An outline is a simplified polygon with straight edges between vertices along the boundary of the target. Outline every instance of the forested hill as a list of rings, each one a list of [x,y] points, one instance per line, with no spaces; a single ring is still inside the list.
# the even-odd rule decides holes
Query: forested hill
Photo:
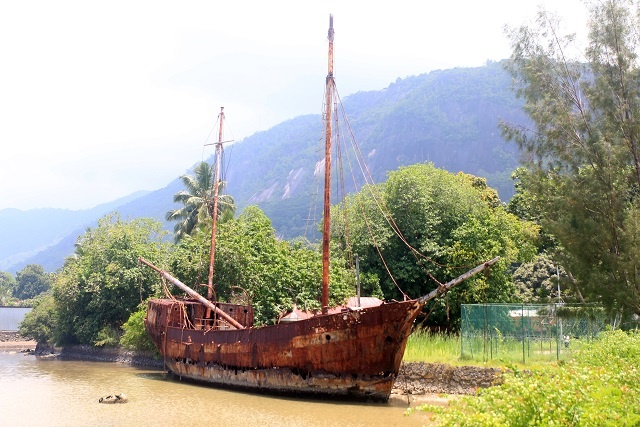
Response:
[[[129,204],[133,201],[150,195],[148,191],[139,191],[128,196],[85,210],[72,210],[47,208],[24,211],[16,209],[4,209],[0,211],[0,269],[13,272],[20,269],[30,262],[40,264],[48,271],[52,271],[61,265],[64,258],[73,251],[75,238],[83,232],[87,226],[93,226],[98,218],[112,211]]]
[[[524,124],[526,119],[518,101],[510,88],[511,79],[500,63],[488,63],[485,67],[442,70],[398,80],[383,90],[357,93],[347,97],[343,102],[358,143],[367,157],[367,163],[376,182],[384,181],[387,172],[400,166],[429,161],[452,172],[462,171],[487,178],[489,185],[497,189],[504,201],[513,195],[513,186],[509,176],[518,164],[517,147],[505,142],[498,127],[499,120]],[[314,169],[322,154],[321,145],[323,126],[320,115],[306,115],[284,122],[267,131],[257,133],[228,149],[229,165],[227,177],[229,193],[233,195],[240,207],[257,202],[269,216],[282,237],[291,238],[304,231],[304,219],[308,216]]]
[[[343,100],[354,134],[367,159],[367,163],[376,182],[384,181],[387,172],[400,166],[429,161],[452,172],[462,171],[487,178],[489,185],[497,189],[502,200],[508,200],[514,192],[510,175],[517,165],[517,147],[503,140],[498,125],[500,120],[524,124],[527,119],[510,88],[511,78],[500,63],[491,62],[482,67],[441,70],[397,80],[382,90],[352,94]],[[257,133],[231,146],[225,151],[227,192],[234,197],[240,209],[251,204],[258,204],[269,216],[281,237],[290,238],[303,234],[307,223],[315,230],[320,213],[309,213],[311,195],[318,192],[318,182],[314,183],[314,170],[322,156],[323,126],[321,115],[304,115],[282,123],[268,130]],[[164,213],[173,207],[172,197],[180,188],[180,182],[174,181],[165,187],[116,208],[125,217],[153,217],[164,221]],[[49,267],[62,264],[64,256],[73,252],[72,239],[57,236],[64,248],[54,245],[31,260]],[[21,259],[20,266],[26,265],[30,259]],[[48,245],[40,241],[40,247]],[[341,82],[337,79],[338,90]]]

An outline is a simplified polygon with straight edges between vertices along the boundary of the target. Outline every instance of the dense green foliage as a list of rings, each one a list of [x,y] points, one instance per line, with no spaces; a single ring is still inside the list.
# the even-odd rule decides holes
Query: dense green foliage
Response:
[[[146,316],[146,304],[144,303],[139,305],[137,310],[131,314],[127,321],[123,324],[122,328],[124,332],[119,340],[120,344],[126,348],[134,350],[151,351],[156,351],[155,347],[145,329],[144,320]]]
[[[258,207],[249,207],[237,218],[220,224],[217,236],[214,280],[216,292],[221,300],[233,299],[232,294],[242,291],[231,288],[236,285],[248,292],[255,310],[256,324],[273,323],[282,312],[291,308],[295,302],[301,308],[319,308],[321,261],[319,253],[299,243],[291,243],[277,239],[270,221]],[[182,240],[174,252],[171,263],[171,272],[194,289],[201,283],[206,283],[208,272],[210,233],[210,225]],[[336,263],[330,271],[331,289],[331,303],[335,305],[343,302],[345,298],[353,294],[353,275]]]
[[[515,369],[504,374],[504,384],[479,391],[479,395],[453,402],[449,408],[422,406],[420,410],[434,413],[433,425],[461,426],[632,426],[640,424],[640,371],[637,367],[640,362],[640,334],[633,332],[612,331],[605,333],[591,345],[582,347],[575,359],[548,368],[522,372]]]
[[[214,208],[214,167],[203,161],[194,168],[194,176],[184,175],[180,177],[185,188],[174,195],[173,202],[183,204],[181,208],[169,210],[166,215],[167,221],[177,221],[174,228],[176,242],[181,240],[185,236],[191,234],[198,225],[206,222],[208,218],[212,217]],[[233,217],[235,207],[233,199],[228,195],[219,195],[218,200],[218,213],[221,221]],[[219,182],[219,193],[224,186],[224,182]]]
[[[11,300],[16,283],[13,275],[9,273],[4,271],[0,271],[0,305],[8,305]]]
[[[53,295],[55,299],[58,327],[56,331],[56,341],[62,343],[79,343],[92,344],[98,342],[108,343],[118,338],[113,336],[136,309],[140,303],[158,292],[158,279],[155,273],[138,265],[139,255],[159,265],[166,256],[166,244],[162,243],[163,231],[160,223],[147,219],[135,219],[129,222],[122,221],[118,216],[112,214],[101,219],[97,228],[88,230],[77,242],[75,256],[68,259],[59,273],[53,286]]]
[[[46,343],[53,343],[55,338],[55,332],[57,328],[57,320],[55,300],[51,294],[47,293],[36,298],[33,304],[33,309],[28,313],[20,324],[19,333],[24,337],[30,337],[39,342]]]
[[[30,264],[16,274],[16,283],[13,292],[13,296],[22,300],[33,298],[42,293],[47,291],[51,286],[51,278],[50,274],[45,272],[42,266],[35,264]]]
[[[332,231],[344,250],[350,250],[359,255],[361,270],[378,276],[384,297],[399,299],[403,296],[387,273],[387,267],[401,290],[413,298],[425,295],[439,285],[434,278],[443,283],[456,277],[482,262],[498,256],[503,258],[491,270],[490,274],[477,276],[454,288],[447,297],[437,300],[430,320],[431,324],[457,326],[460,315],[460,304],[480,302],[510,302],[515,289],[506,268],[512,263],[530,260],[536,252],[536,242],[538,227],[506,212],[494,190],[487,187],[483,179],[463,174],[454,175],[430,164],[416,164],[390,173],[387,181],[381,185],[365,187],[361,192],[347,198],[342,209],[336,209]],[[398,228],[402,237],[391,230],[390,223]],[[377,247],[386,264],[382,262]],[[407,243],[416,250],[409,250]]]
[[[558,266],[546,255],[540,255],[530,262],[522,263],[513,274],[513,279],[516,286],[516,295],[519,302],[535,304],[540,303],[553,303],[558,302],[558,292],[559,282],[566,282],[566,272]],[[572,290],[560,287],[561,297],[562,302],[573,302],[573,295]]]
[[[640,106],[640,69],[637,56],[640,42],[636,34],[640,21],[637,1],[608,0],[590,2],[589,37],[587,49],[572,55],[573,37],[562,37],[557,17],[542,11],[534,25],[511,29],[510,36],[513,51],[509,67],[517,83],[518,94],[525,100],[525,109],[531,120],[532,126],[505,125],[505,135],[519,144],[527,161],[527,170],[519,173],[518,205],[534,212],[545,230],[555,237],[564,250],[556,257],[573,279],[579,292],[590,302],[601,302],[611,309],[640,314]]]

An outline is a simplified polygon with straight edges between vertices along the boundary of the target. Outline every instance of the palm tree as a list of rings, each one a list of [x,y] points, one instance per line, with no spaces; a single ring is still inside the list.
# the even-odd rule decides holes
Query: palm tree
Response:
[[[186,189],[174,194],[174,202],[184,204],[180,208],[168,211],[165,217],[170,221],[178,221],[174,228],[176,242],[180,241],[184,236],[190,234],[200,224],[204,223],[213,216],[213,166],[201,161],[194,169],[194,176],[184,175],[180,177]],[[219,195],[218,200],[218,216],[221,222],[233,217],[235,210],[235,204],[233,198],[228,195]],[[219,181],[219,192],[224,186],[224,181]]]

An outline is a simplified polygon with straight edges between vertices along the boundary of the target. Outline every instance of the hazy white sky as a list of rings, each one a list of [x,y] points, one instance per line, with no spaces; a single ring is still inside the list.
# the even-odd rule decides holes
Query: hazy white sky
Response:
[[[460,0],[438,1],[429,0],[245,1],[136,1],[0,0],[0,209],[50,207],[86,209],[142,189],[159,189],[211,153],[202,146],[215,123],[220,107],[224,105],[228,124],[225,138],[238,140],[295,116],[320,112],[326,69],[326,39],[329,13],[334,14],[336,81],[342,98],[357,91],[382,89],[398,78],[456,66],[481,66],[487,61],[509,57],[509,46],[503,31],[504,24],[517,25],[534,16],[541,2],[567,19],[571,31],[580,31],[586,14],[580,0]]]

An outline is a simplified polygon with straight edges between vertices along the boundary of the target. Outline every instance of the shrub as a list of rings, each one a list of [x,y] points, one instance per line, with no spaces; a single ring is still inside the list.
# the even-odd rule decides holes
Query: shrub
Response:
[[[425,405],[417,409],[427,412],[432,412],[435,425],[460,426],[545,426],[549,425],[570,426],[640,425],[640,371],[637,367],[640,362],[640,334],[636,332],[607,331],[591,346],[582,347],[574,360],[559,363],[552,367],[522,373],[514,368],[505,375],[504,385],[481,390],[478,396],[467,397],[447,408],[441,408]]]
[[[100,347],[105,346],[110,347],[114,347],[119,343],[120,335],[119,331],[109,326],[105,326],[97,333],[97,337],[94,343],[95,346]]]
[[[39,342],[46,343],[53,343],[57,322],[55,303],[53,296],[49,294],[46,294],[33,300],[33,309],[28,313],[25,316],[19,327],[19,333],[24,337],[29,337]]]
[[[120,339],[120,344],[126,348],[139,351],[155,351],[155,346],[146,332],[144,324],[144,320],[146,316],[146,304],[140,304],[137,311],[131,314],[129,318],[122,327],[124,333]]]

